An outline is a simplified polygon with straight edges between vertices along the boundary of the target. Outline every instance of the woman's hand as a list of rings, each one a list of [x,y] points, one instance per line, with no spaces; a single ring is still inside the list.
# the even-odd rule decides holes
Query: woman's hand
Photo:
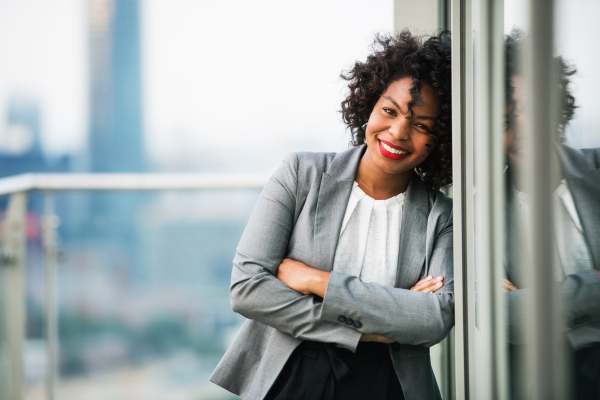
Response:
[[[426,293],[433,293],[442,288],[443,284],[443,277],[441,276],[434,278],[430,275],[416,283],[410,290],[423,292]]]
[[[517,288],[510,280],[506,279],[505,278],[503,283],[504,288],[504,292],[507,292],[517,290]]]
[[[443,285],[443,277],[441,276],[434,278],[431,276],[429,276],[416,283],[410,290],[423,292],[426,293],[433,293],[440,289]],[[395,341],[378,334],[363,334],[360,339],[360,341],[369,342],[378,342],[387,344],[394,343]]]
[[[289,259],[284,259],[279,266],[277,274],[277,278],[292,289],[306,295],[309,294],[314,294],[324,298],[330,274],[329,272],[322,271],[308,266],[303,263]]]
[[[388,344],[396,342],[394,340],[390,339],[378,334],[362,334],[360,341],[365,342],[376,342]]]

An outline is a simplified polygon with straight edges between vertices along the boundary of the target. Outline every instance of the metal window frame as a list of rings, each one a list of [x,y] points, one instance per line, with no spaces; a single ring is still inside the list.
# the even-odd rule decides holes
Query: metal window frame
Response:
[[[504,102],[503,92],[504,66],[503,0],[452,0],[453,62],[453,128],[455,289],[456,299],[456,399],[477,399],[481,398],[508,399],[509,392],[508,360],[506,334],[506,317],[502,289],[504,244],[503,161],[501,131]],[[529,399],[568,398],[568,381],[566,377],[564,353],[557,328],[561,319],[556,284],[553,280],[551,249],[553,241],[552,204],[551,200],[556,166],[552,157],[552,119],[558,109],[552,82],[553,32],[554,24],[553,1],[529,0],[529,46],[524,57],[530,104],[526,117],[527,147],[532,150],[527,160],[525,182],[531,193],[531,202],[536,205],[531,212],[532,242],[527,268],[529,295],[527,300],[525,325],[527,341],[526,352]],[[477,171],[477,196],[473,202],[474,171]],[[475,294],[475,274],[477,270],[477,290]],[[479,250],[474,258],[473,246]]]
[[[564,334],[560,329],[563,319],[559,305],[558,286],[554,279],[554,257],[550,249],[554,244],[553,207],[552,198],[558,171],[557,159],[553,156],[553,137],[551,133],[556,127],[556,120],[559,110],[557,81],[553,78],[554,37],[554,1],[529,0],[529,29],[524,58],[524,73],[529,101],[525,113],[525,144],[530,151],[525,164],[524,183],[530,191],[531,210],[531,235],[530,252],[525,276],[529,291],[525,310],[526,362],[531,399],[570,398],[565,346],[561,341]]]
[[[508,398],[507,364],[504,307],[502,293],[504,242],[504,190],[502,173],[504,165],[502,140],[504,59],[503,34],[503,0],[452,0],[453,52],[452,56],[453,92],[453,165],[454,205],[455,296],[456,338],[455,345],[456,399]]]
[[[474,318],[474,278],[473,274],[474,254],[469,243],[473,243],[474,234],[473,229],[474,224],[473,185],[474,180],[473,159],[473,76],[472,0],[452,0],[451,9],[452,55],[452,119],[453,177],[454,253],[455,323],[454,335],[455,339],[455,399],[470,399],[474,384]]]
[[[475,239],[472,243],[475,252],[476,326],[476,398],[508,399],[508,357],[504,295],[503,290],[505,243],[504,217],[505,213],[504,175],[505,159],[503,141],[504,99],[504,0],[474,0],[473,20],[475,39],[475,81],[474,90],[475,133],[474,137],[475,185],[477,192],[475,196]]]

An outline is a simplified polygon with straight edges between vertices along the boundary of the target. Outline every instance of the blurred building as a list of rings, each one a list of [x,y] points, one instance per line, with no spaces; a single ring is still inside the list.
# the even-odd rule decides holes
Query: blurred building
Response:
[[[88,148],[86,158],[87,172],[102,173],[137,173],[146,171],[147,162],[145,157],[141,84],[140,5],[137,0],[89,0],[88,5],[87,27],[88,31],[89,105]],[[140,250],[136,216],[142,203],[140,194],[122,193],[117,194],[95,193],[81,199],[79,203],[88,203],[82,209],[87,211],[69,221],[63,232],[70,240],[91,234],[98,243],[99,253],[118,255],[119,265],[106,265],[107,273],[117,272],[125,286],[143,276],[143,268],[140,263]]]
[[[23,96],[13,95],[10,100],[6,112],[3,133],[0,143],[0,178],[30,172],[65,172],[69,171],[72,159],[68,156],[57,158],[50,158],[44,154],[41,143],[41,111],[37,101]]]
[[[89,146],[90,172],[142,172],[146,170],[146,164],[143,135],[141,87],[140,33],[140,7],[138,0],[89,0],[89,79],[90,89]]]

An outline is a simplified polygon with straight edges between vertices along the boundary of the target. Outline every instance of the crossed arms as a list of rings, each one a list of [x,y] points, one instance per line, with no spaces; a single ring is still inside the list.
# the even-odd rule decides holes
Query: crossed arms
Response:
[[[451,220],[438,234],[429,261],[429,273],[433,276],[444,276],[445,285],[433,293],[424,291],[385,287],[372,283],[361,282],[359,278],[335,272],[330,273],[319,271],[314,275],[304,275],[310,283],[285,278],[285,274],[291,272],[284,267],[279,275],[284,281],[277,279],[280,266],[285,259],[293,227],[296,208],[296,194],[302,190],[297,181],[297,156],[291,155],[284,162],[267,184],[260,197],[239,244],[234,260],[230,290],[232,307],[235,312],[301,339],[332,343],[354,351],[360,340],[369,340],[369,335],[379,335],[392,341],[405,344],[430,346],[442,340],[454,325],[454,310],[452,264],[452,227]],[[339,316],[345,316],[361,323],[359,328],[340,321]],[[415,289],[434,291],[431,282],[421,282]]]

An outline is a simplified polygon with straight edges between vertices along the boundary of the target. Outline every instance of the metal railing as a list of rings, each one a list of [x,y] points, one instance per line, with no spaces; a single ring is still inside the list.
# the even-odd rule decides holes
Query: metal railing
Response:
[[[244,174],[25,174],[7,178],[0,179],[0,196],[9,196],[8,205],[3,219],[0,223],[0,298],[0,318],[0,398],[4,400],[20,400],[24,398],[24,366],[23,355],[25,335],[26,312],[25,303],[25,263],[27,198],[29,193],[35,191],[43,191],[44,202],[42,238],[44,252],[47,373],[46,378],[46,398],[50,400],[56,399],[58,332],[58,322],[56,294],[56,275],[55,262],[57,253],[56,242],[57,218],[54,213],[53,192],[58,191],[151,191],[174,190],[243,189],[261,189],[268,180],[268,175]]]

